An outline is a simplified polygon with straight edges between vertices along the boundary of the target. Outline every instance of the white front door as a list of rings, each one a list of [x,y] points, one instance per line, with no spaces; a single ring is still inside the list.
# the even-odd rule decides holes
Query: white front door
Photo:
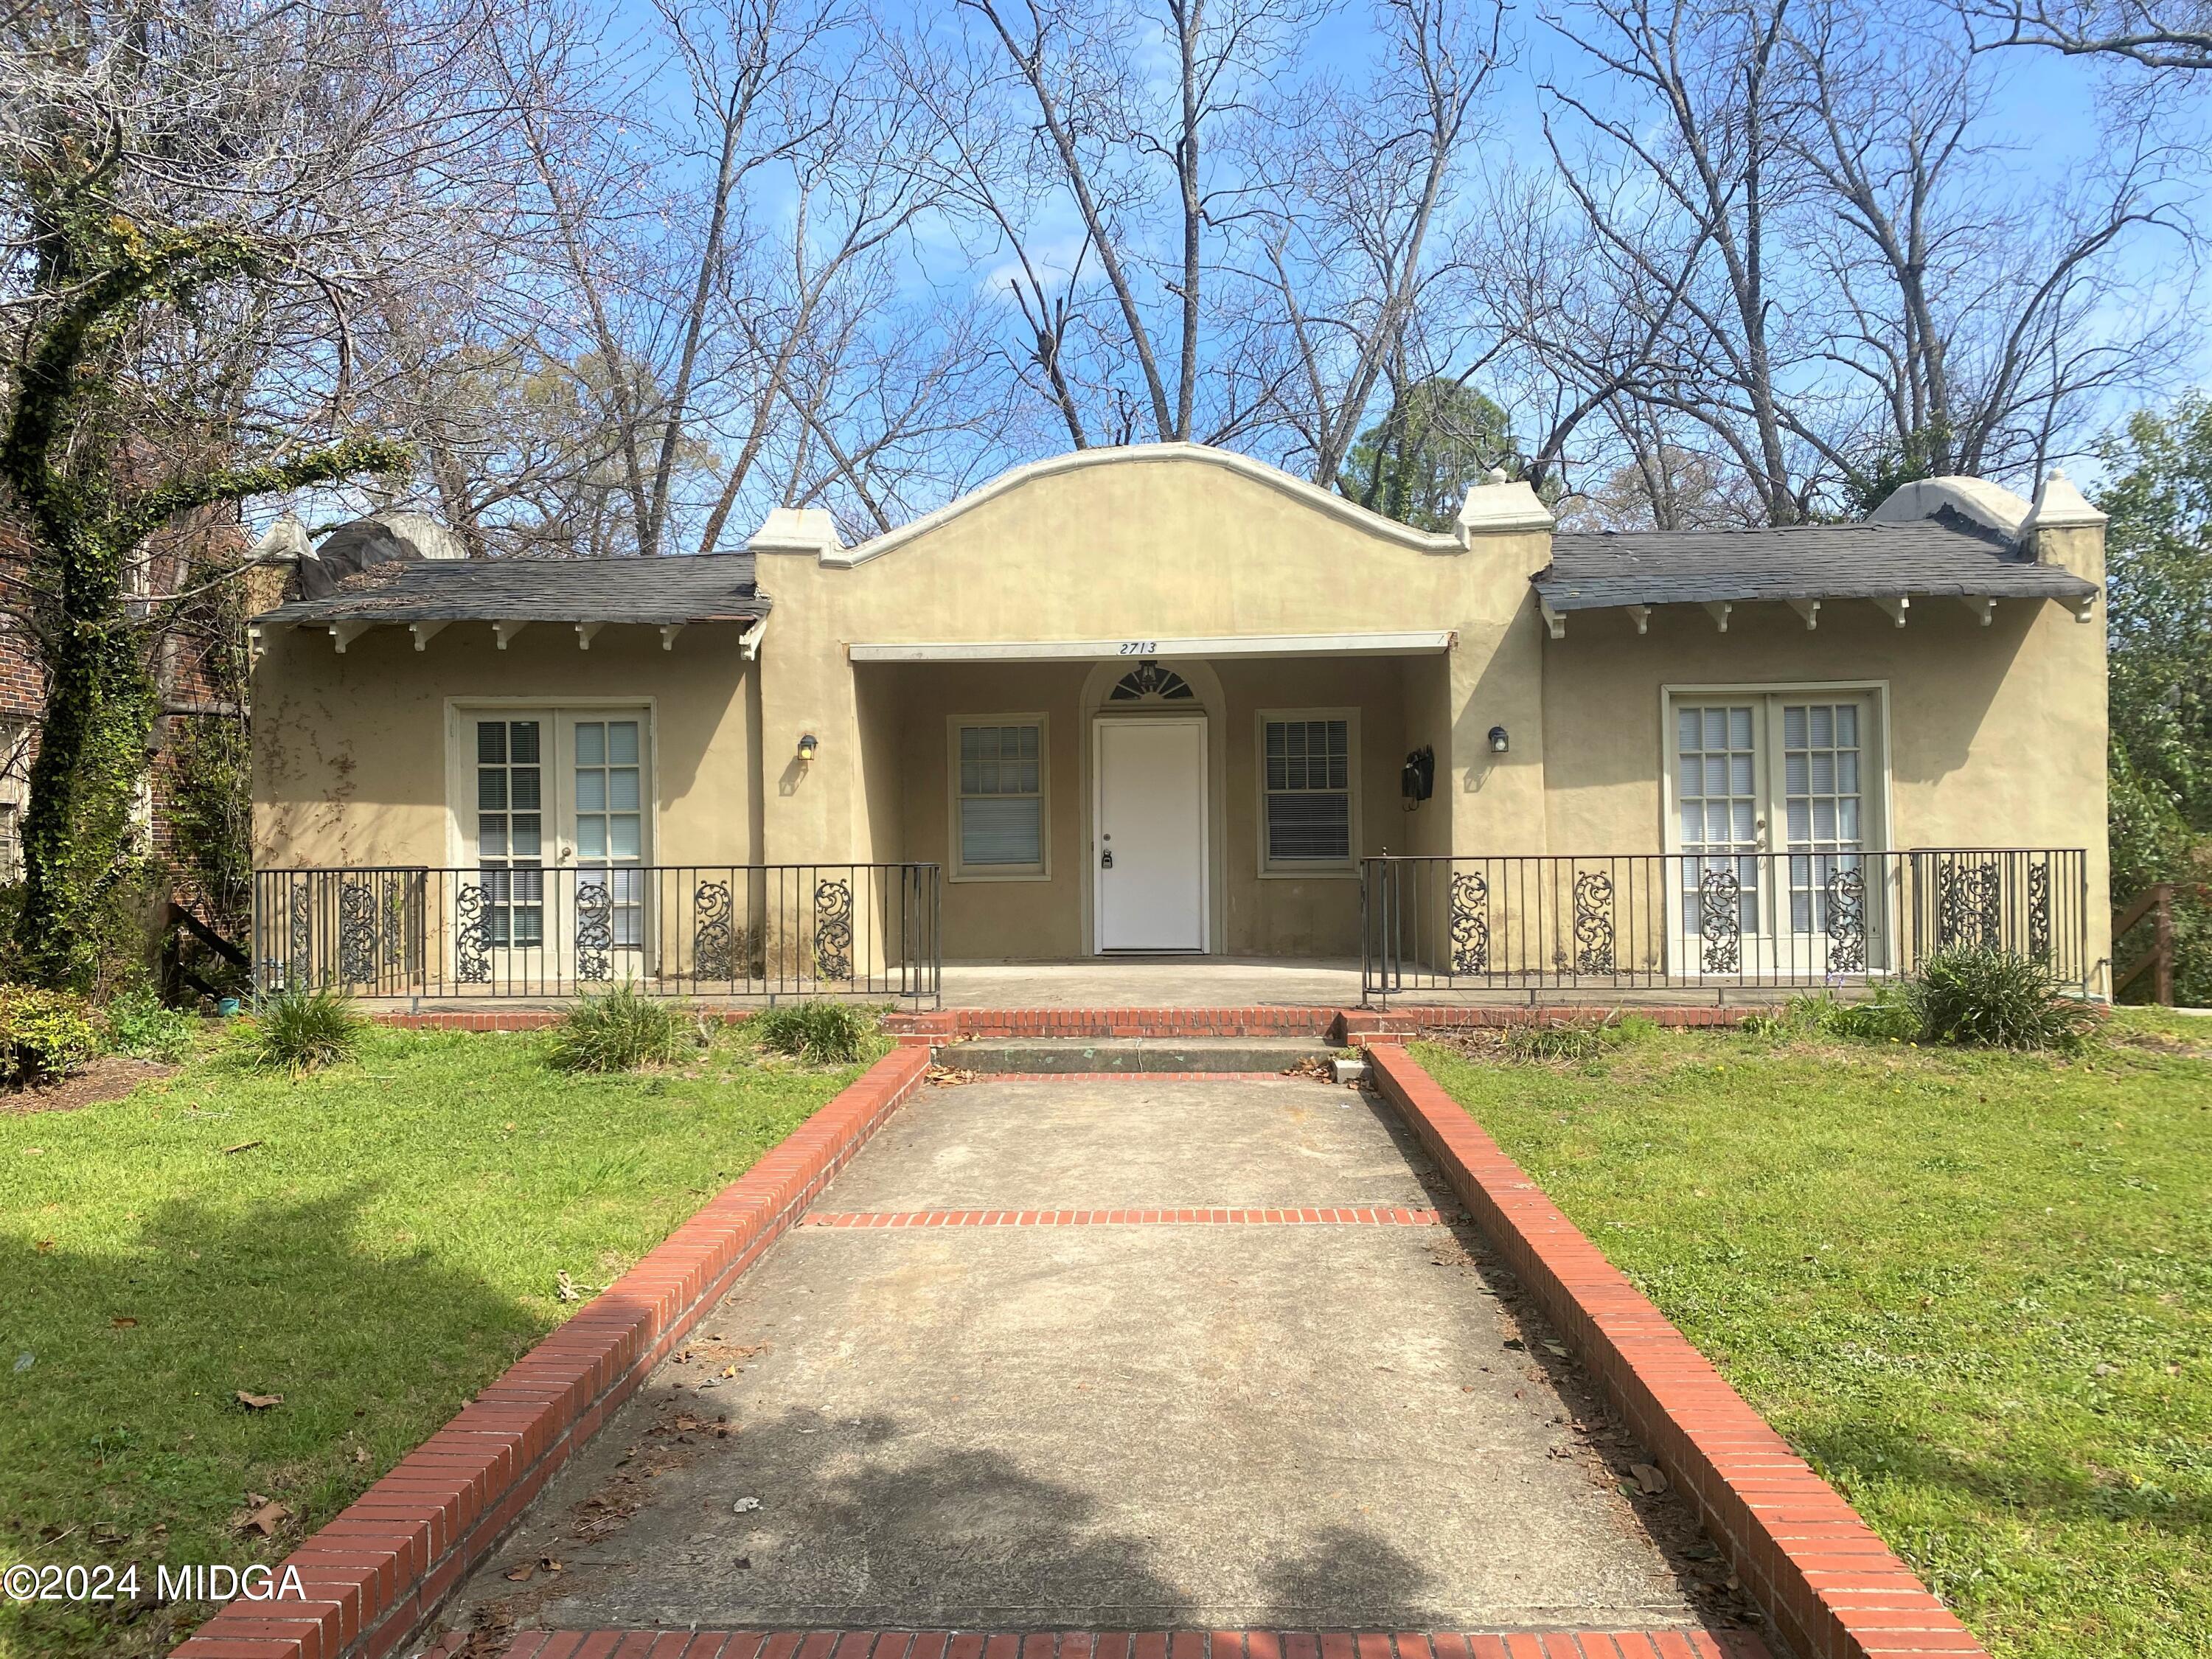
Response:
[[[1094,728],[1096,841],[1093,849],[1097,948],[1102,951],[1203,951],[1206,947],[1206,724],[1204,720],[1152,717],[1099,720]]]

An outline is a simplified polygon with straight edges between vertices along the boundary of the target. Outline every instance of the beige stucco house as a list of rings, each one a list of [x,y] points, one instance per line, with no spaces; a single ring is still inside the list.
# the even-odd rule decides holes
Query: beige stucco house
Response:
[[[258,619],[254,785],[263,958],[385,991],[534,989],[622,975],[695,990],[912,977],[934,960],[1073,962],[1107,954],[1366,960],[1376,989],[1836,980],[1891,971],[1934,944],[1964,937],[2042,954],[2094,994],[2106,957],[2103,518],[2055,473],[2032,502],[1970,477],[1908,485],[1865,523],[1726,532],[1565,534],[1523,483],[1474,488],[1449,534],[1408,529],[1244,456],[1195,446],[1087,451],[1022,467],[908,526],[849,548],[822,511],[777,510],[740,554],[616,562],[394,560]]]

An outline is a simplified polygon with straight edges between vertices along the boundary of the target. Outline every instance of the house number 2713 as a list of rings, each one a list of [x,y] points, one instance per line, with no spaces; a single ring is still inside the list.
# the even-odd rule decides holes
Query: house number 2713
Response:
[[[1152,654],[1156,652],[1158,645],[1157,641],[1129,641],[1120,643],[1119,654],[1125,656],[1137,655],[1141,656]]]

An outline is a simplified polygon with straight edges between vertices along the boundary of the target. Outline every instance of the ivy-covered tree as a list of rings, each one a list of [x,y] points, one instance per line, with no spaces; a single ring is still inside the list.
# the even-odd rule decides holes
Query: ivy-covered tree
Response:
[[[401,466],[406,454],[392,443],[368,435],[234,464],[154,452],[133,419],[123,367],[132,341],[163,320],[189,320],[210,289],[254,281],[263,257],[252,238],[228,229],[143,229],[106,201],[101,164],[72,176],[28,180],[36,214],[33,320],[9,394],[0,461],[11,507],[33,543],[21,604],[47,682],[47,702],[21,834],[25,882],[15,946],[26,970],[46,983],[86,985],[113,931],[116,901],[136,866],[133,817],[147,773],[156,697],[146,653],[147,612],[132,605],[131,579],[146,541],[182,514]]]
[[[2139,413],[2103,443],[2100,454],[2109,480],[2096,501],[2108,515],[2107,551],[2111,656],[2111,826],[2115,898],[2123,899],[2157,881],[2176,882],[2183,888],[2176,994],[2186,1003],[2212,1002],[2212,398],[2194,393],[2166,414]]]

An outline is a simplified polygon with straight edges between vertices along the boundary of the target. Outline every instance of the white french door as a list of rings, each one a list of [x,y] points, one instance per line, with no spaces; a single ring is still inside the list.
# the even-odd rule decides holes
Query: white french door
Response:
[[[477,891],[459,924],[471,934],[456,950],[466,969],[479,949],[491,979],[617,980],[641,973],[647,927],[645,878],[649,838],[648,716],[641,708],[567,709],[465,710],[459,723],[468,776],[458,783],[465,866],[474,868]]]
[[[1881,913],[1879,872],[1863,854],[1879,849],[1881,759],[1872,694],[1822,691],[1676,696],[1672,703],[1673,844],[1678,960],[1690,975],[1775,974],[1820,978],[1832,971],[1863,971],[1874,963],[1870,924]]]

